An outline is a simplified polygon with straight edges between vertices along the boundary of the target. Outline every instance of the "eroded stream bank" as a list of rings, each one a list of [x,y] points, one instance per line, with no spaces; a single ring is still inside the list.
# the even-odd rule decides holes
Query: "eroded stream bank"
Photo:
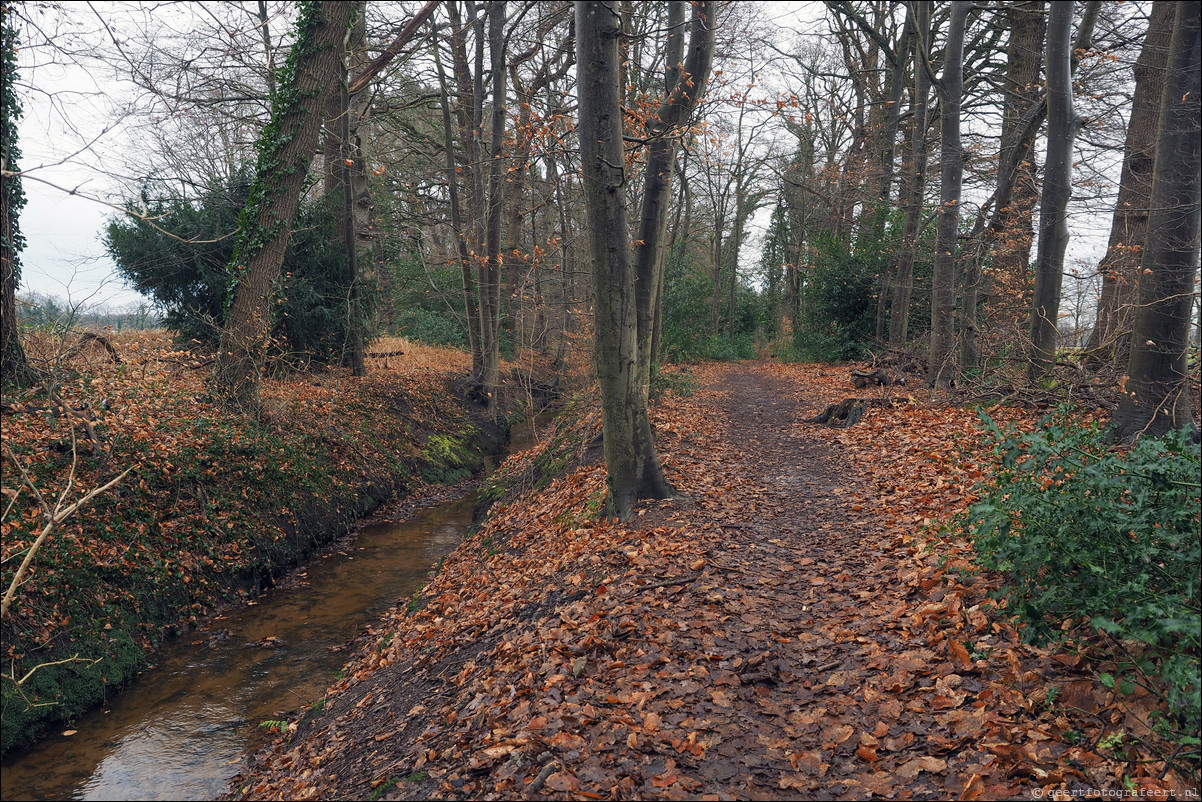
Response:
[[[75,735],[53,737],[3,764],[3,799],[210,799],[222,794],[241,757],[269,736],[260,722],[283,718],[286,712],[308,704],[318,710],[322,695],[345,660],[343,646],[393,605],[401,603],[424,583],[432,566],[461,542],[471,528],[476,492],[469,492],[456,499],[428,506],[406,521],[365,524],[356,538],[298,571],[291,581],[254,601],[211,620],[205,629],[190,633],[162,650],[156,665],[103,707],[72,724]],[[510,450],[525,448],[534,440],[534,425],[514,428]]]

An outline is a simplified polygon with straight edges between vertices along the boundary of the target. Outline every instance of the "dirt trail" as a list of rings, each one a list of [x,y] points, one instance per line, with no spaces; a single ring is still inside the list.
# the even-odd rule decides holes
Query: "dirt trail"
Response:
[[[1095,765],[1093,779],[1114,771],[1090,753],[1055,742],[1056,726],[1030,698],[1043,687],[1030,654],[1015,658],[1013,631],[990,623],[964,588],[942,572],[940,556],[924,554],[910,542],[921,514],[900,516],[895,508],[913,509],[856,453],[889,459],[889,447],[856,450],[846,438],[801,422],[834,399],[774,365],[746,364],[699,368],[703,386],[691,399],[673,398],[654,413],[662,457],[680,499],[644,505],[634,524],[617,528],[581,513],[603,493],[602,468],[583,466],[541,492],[495,512],[484,530],[455,554],[425,593],[425,608],[410,618],[399,610],[358,656],[332,691],[326,712],[259,757],[237,786],[257,798],[472,798],[711,799],[1000,798],[1076,775]],[[944,488],[944,479],[911,472],[910,484]],[[922,503],[941,504],[938,491]]]
[[[954,666],[906,630],[895,613],[907,595],[897,578],[896,565],[881,559],[890,548],[857,501],[868,482],[856,465],[798,421],[812,413],[793,402],[794,389],[774,374],[745,365],[719,371],[714,393],[702,399],[716,418],[724,410],[725,430],[712,437],[718,459],[739,481],[736,498],[724,500],[709,514],[724,534],[709,554],[720,576],[719,590],[696,584],[679,597],[679,610],[705,610],[717,601],[724,615],[711,643],[683,636],[681,640],[717,663],[715,686],[722,689],[694,701],[716,736],[704,755],[677,759],[681,770],[703,781],[693,794],[761,798],[795,798],[799,793],[842,798],[868,792],[942,795],[961,789],[946,784],[948,763],[935,755],[954,751],[957,744],[937,735],[946,729],[931,719],[942,706],[934,699],[945,692],[962,697],[984,686],[954,673]],[[918,681],[913,673],[930,669],[936,674]],[[969,716],[966,729],[981,731]],[[930,783],[917,775],[934,770]]]

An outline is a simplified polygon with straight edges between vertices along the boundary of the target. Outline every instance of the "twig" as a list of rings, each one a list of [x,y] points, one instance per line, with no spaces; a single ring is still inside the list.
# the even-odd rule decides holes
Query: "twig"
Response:
[[[132,466],[104,485],[93,489],[80,499],[64,508],[62,505],[73,483],[76,461],[72,463],[71,475],[67,485],[52,511],[45,502],[25,468],[5,443],[4,450],[22,474],[22,480],[37,496],[42,505],[47,522],[41,532],[30,547],[14,576],[0,604],[0,620],[6,615],[16,591],[37,552],[48,537],[58,525],[67,519],[93,498],[119,483],[135,467]],[[72,435],[74,441],[74,429]]]
[[[684,576],[658,582],[640,586],[634,589],[627,597],[650,590],[677,585],[685,585],[690,584],[701,576],[700,572],[691,576]]]
[[[527,788],[526,793],[527,798],[541,788],[547,779],[558,767],[558,763],[554,759],[545,765]]]

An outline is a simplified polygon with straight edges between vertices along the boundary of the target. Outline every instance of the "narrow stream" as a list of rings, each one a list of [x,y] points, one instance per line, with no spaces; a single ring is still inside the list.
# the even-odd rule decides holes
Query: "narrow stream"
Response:
[[[420,588],[434,564],[463,540],[471,524],[475,493],[429,507],[403,523],[367,524],[345,550],[315,560],[298,574],[299,587],[277,589],[210,622],[207,629],[188,633],[160,651],[158,663],[104,706],[76,721],[73,736],[51,736],[30,751],[4,761],[0,791],[4,799],[159,800],[213,799],[223,793],[241,758],[270,737],[259,722],[283,718],[286,712],[320,699],[349,655],[341,648],[390,607]],[[511,452],[529,446],[533,431],[515,429]]]

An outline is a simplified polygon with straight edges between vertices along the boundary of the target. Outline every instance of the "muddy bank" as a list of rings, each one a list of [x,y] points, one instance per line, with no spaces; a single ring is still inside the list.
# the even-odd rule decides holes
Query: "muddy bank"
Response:
[[[188,631],[223,604],[253,597],[381,504],[425,482],[454,483],[483,468],[486,456],[500,452],[509,434],[507,418],[489,419],[450,379],[433,371],[410,371],[404,375],[385,373],[335,387],[329,379],[305,380],[277,388],[267,416],[258,421],[230,417],[181,390],[178,381],[145,381],[133,390],[139,397],[106,398],[113,411],[94,424],[102,453],[82,454],[76,465],[81,484],[123,465],[135,467],[127,480],[66,523],[42,548],[2,627],[6,674],[0,681],[3,703],[2,751],[8,755],[102,702],[141,670],[164,642]],[[5,438],[45,492],[71,467],[60,446],[63,435],[19,411],[4,416]],[[22,497],[4,523],[5,556],[25,549],[40,527],[34,503]],[[100,381],[81,383],[77,404],[107,389]],[[155,409],[154,430],[146,431],[144,408]],[[6,587],[19,560],[7,561],[3,579]]]

